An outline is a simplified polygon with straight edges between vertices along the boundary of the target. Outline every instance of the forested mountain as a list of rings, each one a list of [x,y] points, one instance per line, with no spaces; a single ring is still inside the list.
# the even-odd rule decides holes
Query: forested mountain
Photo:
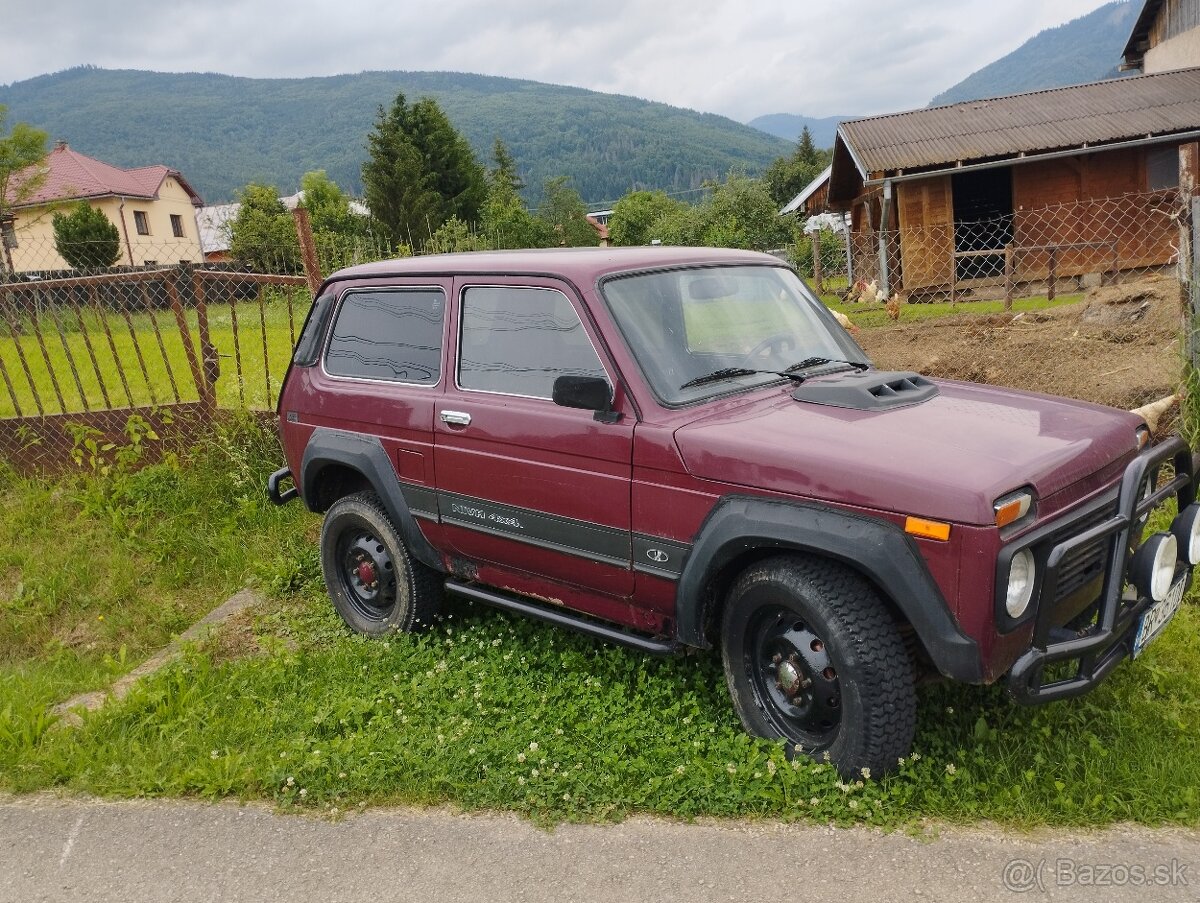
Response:
[[[163,163],[179,169],[210,204],[230,200],[236,189],[252,181],[266,181],[290,195],[305,171],[322,168],[346,190],[361,193],[360,167],[365,157],[365,140],[379,105],[389,105],[401,90],[411,99],[433,96],[487,164],[495,137],[502,138],[516,158],[530,201],[537,203],[543,178],[565,175],[588,203],[611,203],[635,187],[687,191],[738,166],[753,175],[792,149],[789,143],[728,119],[633,98],[535,82],[458,73],[383,72],[301,79],[252,79],[213,74],[174,74],[81,67],[0,87],[0,104],[8,104],[10,121],[25,121],[65,140],[81,152],[124,167]]]
[[[1060,26],[1042,31],[1011,53],[984,67],[933,99],[930,105],[939,105],[1096,81],[1118,76],[1117,68],[1142,3],[1130,0],[1106,4],[1091,13]]]
[[[746,124],[770,134],[794,142],[798,140],[805,126],[809,128],[815,146],[822,149],[832,148],[835,140],[837,127],[840,122],[856,118],[855,116],[838,116],[818,118],[784,113],[763,115],[752,120]]]

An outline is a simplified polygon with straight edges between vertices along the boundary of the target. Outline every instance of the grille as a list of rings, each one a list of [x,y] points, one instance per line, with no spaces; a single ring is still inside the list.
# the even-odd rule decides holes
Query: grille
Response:
[[[1059,568],[1055,602],[1069,597],[1105,571],[1107,554],[1111,537],[1103,537],[1075,549],[1065,556]],[[1057,541],[1086,531],[1112,517],[1116,511],[1115,506],[1104,508],[1072,523],[1069,529],[1057,537]]]

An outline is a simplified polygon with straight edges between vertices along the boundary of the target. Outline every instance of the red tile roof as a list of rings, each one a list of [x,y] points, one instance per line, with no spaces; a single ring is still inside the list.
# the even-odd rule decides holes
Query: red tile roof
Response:
[[[154,165],[125,170],[87,156],[61,144],[48,154],[43,164],[47,174],[44,183],[31,197],[22,200],[20,206],[34,206],[53,202],[109,196],[155,199],[164,180],[169,176],[174,177],[191,197],[194,206],[202,206],[202,200],[178,172],[163,165]],[[14,180],[19,183],[21,177],[19,173]]]

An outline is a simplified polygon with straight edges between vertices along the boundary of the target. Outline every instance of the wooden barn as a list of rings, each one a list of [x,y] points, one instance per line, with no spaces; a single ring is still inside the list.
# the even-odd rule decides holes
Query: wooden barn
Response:
[[[838,130],[828,191],[829,208],[851,213],[854,273],[876,279],[887,290],[919,295],[991,286],[1069,278],[1099,280],[1123,271],[1171,264],[1177,247],[1180,192],[1194,192],[1200,122],[1200,67],[886,115],[843,123]]]

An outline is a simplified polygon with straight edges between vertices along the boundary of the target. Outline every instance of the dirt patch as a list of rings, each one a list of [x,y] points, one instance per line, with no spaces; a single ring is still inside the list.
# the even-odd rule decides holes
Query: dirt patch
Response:
[[[218,664],[255,655],[262,651],[254,626],[255,612],[248,609],[235,614],[222,624],[209,641],[209,653],[213,661]]]
[[[915,371],[929,376],[974,381],[1070,397],[1128,409],[1140,406],[1176,392],[1180,381],[1180,289],[1177,280],[1154,276],[1136,283],[1094,289],[1078,304],[1045,311],[1013,314],[963,315],[911,324],[863,329],[858,340],[879,368]]]

